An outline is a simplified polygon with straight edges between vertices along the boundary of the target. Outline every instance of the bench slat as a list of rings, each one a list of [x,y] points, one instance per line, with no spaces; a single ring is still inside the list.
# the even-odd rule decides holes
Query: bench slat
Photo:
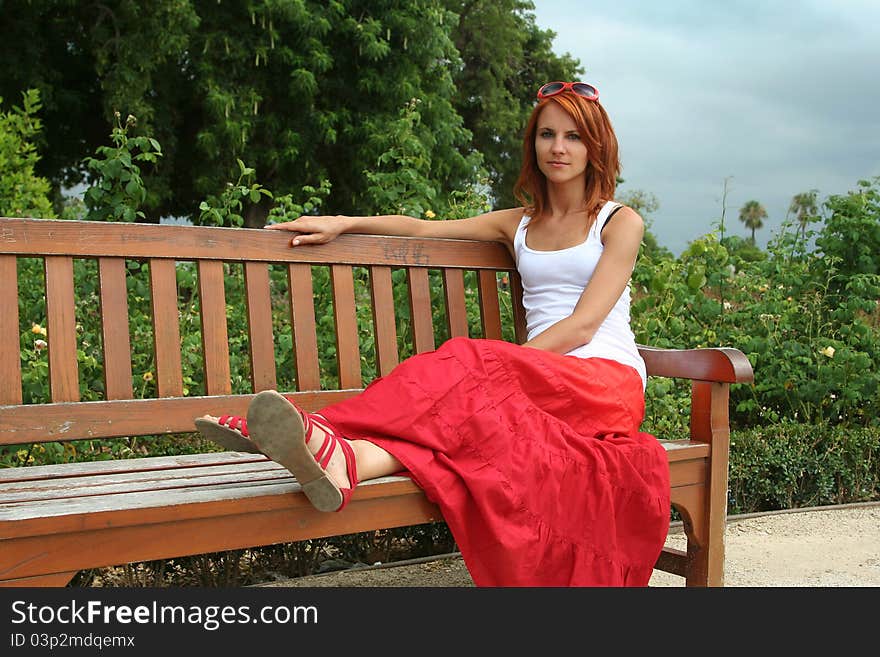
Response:
[[[22,391],[18,294],[17,269],[17,257],[8,255],[0,255],[0,313],[0,404],[20,404],[22,400]]]
[[[244,465],[205,467],[96,476],[87,478],[81,477],[73,480],[59,479],[22,484],[6,487],[0,493],[0,509],[41,501],[46,502],[53,500],[63,505],[68,500],[86,497],[122,494],[130,494],[188,488],[193,489],[240,484],[245,485],[261,482],[278,483],[279,480],[292,478],[292,474],[281,466],[271,467],[271,461],[262,467],[257,463]]]
[[[265,457],[260,454],[233,452],[226,451],[184,455],[122,459],[105,461],[76,462],[36,467],[21,467],[0,469],[0,481],[4,486],[22,482],[31,482],[61,478],[67,480],[79,477],[89,477],[102,474],[116,474],[134,472],[146,472],[158,470],[171,470],[179,468],[208,467],[216,465],[232,465],[265,462]]]
[[[478,271],[479,282],[478,286],[483,336],[488,339],[502,340],[502,334],[501,321],[496,272],[495,271]]]
[[[510,287],[511,292],[515,339],[518,344],[522,344],[526,342],[528,338],[526,317],[524,308],[521,302],[523,291],[521,277],[518,272],[514,271],[509,275]]]
[[[126,281],[126,267],[124,258],[100,258],[98,262],[99,273],[101,317],[104,356],[105,399],[129,399],[133,396],[131,344],[129,330],[129,311]]]
[[[270,389],[277,389],[277,375],[275,361],[269,267],[267,263],[253,262],[245,262],[244,268],[251,368],[252,385],[255,392]]]
[[[27,255],[117,256],[136,259],[165,258],[192,260],[256,261],[290,263],[408,266],[414,264],[422,267],[513,270],[514,266],[511,255],[501,243],[451,239],[433,239],[348,234],[341,235],[328,244],[312,245],[305,249],[290,247],[290,235],[275,230],[102,222],[75,222],[63,220],[44,220],[11,219],[0,222],[0,253]]]
[[[320,388],[319,365],[314,304],[314,295],[311,265],[293,264],[288,267],[291,302],[291,316],[293,335],[293,344],[297,378],[297,389],[302,390],[315,390]]]
[[[428,272],[427,268],[411,267],[407,269],[413,347],[415,354],[434,350],[435,346]]]
[[[158,434],[195,432],[194,419],[206,414],[224,414],[245,415],[252,395],[232,395],[212,397],[185,397],[154,399],[84,402],[74,405],[63,403],[0,407],[0,445],[4,445]],[[359,393],[359,389],[336,391],[310,391],[290,393],[304,409],[313,411]]]
[[[262,505],[264,509],[281,508],[291,506],[314,509],[304,495],[297,495],[302,489],[294,477],[274,482],[250,482],[243,486],[227,485],[189,489],[177,489],[74,498],[66,505],[53,501],[40,501],[0,507],[0,521],[10,525],[0,525],[0,540],[23,533],[37,534],[42,527],[48,533],[100,529],[108,525],[100,514],[110,514],[116,516],[119,525],[129,524],[138,525],[149,523],[152,519],[167,518],[173,514],[181,518],[214,515],[211,508],[201,509],[197,507],[226,502],[237,504],[252,498],[266,498]],[[354,499],[371,499],[412,494],[423,496],[422,492],[408,477],[392,476],[362,482],[355,490]],[[138,511],[137,516],[131,516],[130,511]]]
[[[231,393],[231,388],[224,272],[224,265],[221,261],[198,261],[200,310],[206,393],[210,395],[223,395]]]
[[[396,314],[393,296],[392,268],[384,266],[374,266],[370,268],[371,303],[375,333],[376,356],[379,376],[386,376],[399,362],[399,356],[397,344],[397,335],[395,318]]]
[[[58,402],[66,401],[70,402],[80,400],[76,347],[76,332],[75,301],[73,285],[73,259],[68,256],[50,256],[45,258],[47,319],[48,326],[50,390],[53,401]]]
[[[331,281],[333,293],[333,308],[336,331],[337,361],[339,376],[339,386],[345,388],[356,388],[362,386],[362,376],[360,358],[360,353],[352,266],[346,265],[332,265],[331,270]]]
[[[54,527],[58,528],[58,519],[111,512],[128,512],[135,510],[173,508],[181,505],[230,500],[242,500],[252,497],[293,493],[300,491],[300,485],[292,478],[280,482],[267,484],[260,482],[234,487],[229,487],[147,491],[139,491],[133,494],[122,493],[102,496],[72,498],[66,506],[53,501],[37,501],[21,504],[4,504],[0,509],[0,522],[32,520],[38,524],[54,522]],[[0,524],[0,532],[7,530]],[[7,537],[0,533],[0,540]]]
[[[447,322],[450,337],[468,337],[469,332],[467,314],[463,270],[459,269],[445,268],[443,272],[443,276]]]
[[[294,478],[285,468],[254,468],[221,466],[215,469],[201,468],[190,468],[168,472],[158,471],[149,474],[133,473],[108,477],[79,478],[83,485],[70,487],[62,485],[62,481],[57,480],[45,485],[14,489],[8,493],[0,493],[0,518],[5,511],[35,502],[48,502],[54,500],[61,504],[68,500],[90,497],[117,495],[130,495],[187,489],[192,491],[207,488],[243,486],[268,483],[272,484]]]
[[[182,396],[183,392],[180,333],[175,260],[151,259],[149,265],[153,319],[157,390],[160,397],[169,397]]]

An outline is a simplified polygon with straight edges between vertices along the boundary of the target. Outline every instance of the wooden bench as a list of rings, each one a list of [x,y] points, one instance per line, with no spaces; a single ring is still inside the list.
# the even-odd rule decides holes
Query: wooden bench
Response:
[[[345,235],[328,245],[291,249],[285,234],[261,230],[0,218],[0,449],[9,452],[48,442],[193,433],[193,418],[206,413],[244,414],[255,391],[278,387],[283,359],[295,360],[296,401],[311,411],[363,389],[361,341],[366,310],[357,315],[356,304],[364,301],[373,309],[370,328],[378,374],[388,373],[397,363],[401,316],[417,352],[435,348],[433,317],[440,298],[446,326],[442,336],[503,338],[503,308],[511,308],[508,334],[524,339],[524,315],[519,300],[520,282],[507,251],[497,243]],[[213,452],[180,456],[132,458],[0,469],[0,580],[7,586],[64,586],[81,569],[237,549],[443,520],[439,511],[407,477],[389,477],[360,484],[345,512],[315,512],[288,472],[260,455],[229,452]],[[656,567],[686,577],[686,585],[722,585],[727,495],[729,383],[751,381],[752,369],[742,353],[734,349],[666,350],[641,347],[650,375],[692,379],[690,436],[661,436],[669,458],[673,506],[680,512],[688,539],[687,551],[665,549]],[[49,397],[36,403],[23,397],[22,342],[22,329],[31,329],[31,318],[19,314],[19,270],[28,258],[38,258],[44,268]],[[153,398],[140,399],[141,372],[132,372],[133,344],[129,317],[138,291],[129,290],[132,263],[148,263],[155,374]],[[246,299],[244,340],[250,370],[245,392],[232,393],[243,378],[232,371],[226,287],[236,266]],[[100,318],[103,389],[83,397],[78,316],[87,307]],[[330,327],[316,322],[314,274],[328,267],[337,364],[330,368],[335,389],[321,389],[327,371],[326,353],[319,354],[319,336]],[[201,395],[187,395],[181,343],[189,331],[200,331]],[[182,262],[195,271],[201,326],[181,327],[181,307],[196,300],[178,298]],[[285,305],[291,354],[284,354],[272,317],[280,297]],[[74,283],[74,267],[94,267],[93,298],[82,298]],[[467,307],[478,303],[482,336],[468,325]],[[395,300],[393,277],[400,279],[405,269],[406,298]]]

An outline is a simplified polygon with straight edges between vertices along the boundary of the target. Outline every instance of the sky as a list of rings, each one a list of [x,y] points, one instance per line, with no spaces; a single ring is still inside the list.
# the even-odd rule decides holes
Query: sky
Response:
[[[693,240],[718,229],[724,205],[724,234],[748,237],[752,233],[738,220],[739,210],[748,200],[758,200],[769,212],[763,228],[756,232],[756,243],[763,248],[781,226],[793,195],[816,188],[820,200],[855,189],[859,180],[880,176],[880,0],[610,0],[533,0],[537,26],[555,31],[554,52],[578,59],[585,72],[580,78],[595,85],[617,133],[624,181],[617,193],[639,189],[655,195],[660,209],[646,216],[651,232],[677,256]]]

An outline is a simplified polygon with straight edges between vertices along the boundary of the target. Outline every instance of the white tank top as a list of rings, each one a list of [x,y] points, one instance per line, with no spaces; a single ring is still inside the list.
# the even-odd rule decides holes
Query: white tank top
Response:
[[[601,209],[584,242],[575,246],[555,251],[537,251],[526,246],[526,236],[530,217],[524,215],[514,236],[514,249],[517,267],[522,280],[528,339],[532,339],[557,322],[571,315],[594,271],[604,248],[601,239],[601,231],[617,203],[609,200]],[[630,287],[628,283],[623,292],[589,343],[580,346],[565,354],[582,358],[599,357],[610,359],[635,368],[646,386],[646,367],[638,351],[630,324]]]

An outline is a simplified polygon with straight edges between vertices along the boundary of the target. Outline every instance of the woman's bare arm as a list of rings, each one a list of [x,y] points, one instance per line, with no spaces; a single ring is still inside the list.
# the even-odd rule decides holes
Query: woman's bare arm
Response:
[[[292,232],[291,246],[327,243],[343,233],[353,233],[413,237],[427,237],[512,242],[517,223],[523,214],[522,208],[513,208],[486,213],[468,218],[444,221],[424,220],[402,215],[358,216],[304,216],[292,221],[265,226],[268,229]]]

